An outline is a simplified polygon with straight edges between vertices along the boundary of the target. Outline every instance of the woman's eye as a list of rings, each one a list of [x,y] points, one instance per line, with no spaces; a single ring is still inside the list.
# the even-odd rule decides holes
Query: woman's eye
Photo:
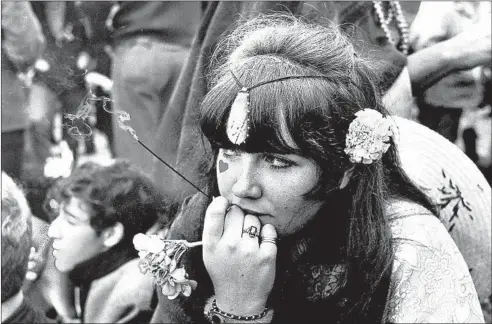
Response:
[[[229,158],[239,156],[240,154],[240,152],[236,150],[228,149],[222,149],[222,154],[225,158]]]
[[[266,162],[268,162],[272,168],[278,169],[287,168],[293,166],[295,163],[292,161],[286,159],[271,155],[266,155],[264,158]]]

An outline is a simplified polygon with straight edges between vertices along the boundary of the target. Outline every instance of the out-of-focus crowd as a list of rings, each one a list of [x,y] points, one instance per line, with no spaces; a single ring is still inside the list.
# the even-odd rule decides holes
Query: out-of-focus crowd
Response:
[[[177,180],[175,173],[149,152],[153,152],[194,182],[198,179],[188,155],[198,140],[194,127],[199,104],[207,89],[205,78],[210,58],[220,37],[241,19],[272,11],[289,12],[321,24],[332,20],[350,36],[359,51],[366,51],[381,64],[381,89],[386,107],[394,114],[423,124],[457,145],[476,165],[490,184],[492,180],[492,116],[490,39],[491,3],[487,1],[369,2],[314,2],[84,1],[2,1],[2,92],[1,99],[2,119],[2,322],[149,322],[157,298],[151,282],[139,274],[134,258],[131,240],[135,234],[165,228],[166,214],[176,206],[168,204],[193,192],[193,187]],[[94,224],[72,197],[80,194],[111,212],[101,224]],[[77,223],[103,231],[105,222],[121,213],[128,213],[124,227],[95,240],[85,227],[72,227]],[[117,246],[123,236],[130,242],[121,249],[95,253],[97,246]],[[133,215],[143,206],[152,210],[145,220]],[[490,304],[483,303],[486,320],[490,322]],[[64,244],[73,250],[63,259]],[[105,206],[108,200],[118,201],[118,206]],[[52,240],[60,243],[58,249],[52,250]],[[127,280],[135,283],[130,289]],[[52,252],[59,257],[55,263]]]

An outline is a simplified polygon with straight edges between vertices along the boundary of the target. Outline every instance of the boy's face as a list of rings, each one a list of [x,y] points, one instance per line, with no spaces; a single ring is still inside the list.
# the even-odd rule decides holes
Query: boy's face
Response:
[[[53,221],[48,230],[48,236],[53,239],[53,255],[55,259],[55,265],[57,269],[63,272],[71,271],[77,265],[94,257],[107,249],[104,243],[103,235],[97,235],[96,231],[90,224],[91,215],[90,214],[90,208],[81,200],[73,196],[70,200],[61,204],[59,216]]]

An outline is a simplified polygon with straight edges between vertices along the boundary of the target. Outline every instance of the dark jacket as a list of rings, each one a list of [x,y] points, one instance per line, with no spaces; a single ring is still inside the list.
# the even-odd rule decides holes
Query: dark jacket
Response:
[[[76,266],[69,274],[76,287],[75,292],[75,300],[82,312],[80,315],[83,323],[141,323],[148,322],[152,314],[152,299],[154,295],[154,287],[152,277],[141,273],[138,266],[139,260],[136,256],[136,252],[133,247],[114,247],[90,260]]]

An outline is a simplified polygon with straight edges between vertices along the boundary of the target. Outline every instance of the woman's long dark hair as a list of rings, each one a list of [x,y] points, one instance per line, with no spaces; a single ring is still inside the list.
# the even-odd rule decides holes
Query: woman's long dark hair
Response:
[[[347,290],[352,304],[346,320],[363,321],[382,320],[394,256],[391,231],[385,209],[388,200],[394,198],[410,200],[431,209],[428,199],[408,178],[401,168],[396,148],[393,144],[382,159],[368,165],[353,165],[344,152],[345,140],[349,125],[357,112],[367,107],[388,115],[381,102],[381,96],[375,85],[377,80],[370,62],[355,53],[349,39],[335,26],[323,27],[306,23],[289,15],[270,15],[253,19],[242,24],[220,43],[214,57],[214,67],[210,75],[210,90],[201,104],[200,126],[205,136],[209,154],[202,157],[201,171],[204,175],[204,185],[210,196],[218,195],[215,164],[219,148],[233,148],[226,135],[226,124],[231,105],[241,87],[235,80],[232,72],[246,88],[265,81],[293,75],[316,75],[324,78],[308,78],[292,79],[265,84],[250,91],[250,118],[251,128],[247,141],[238,148],[247,152],[269,152],[298,154],[313,160],[319,167],[319,181],[316,187],[306,194],[306,198],[331,203],[332,191],[338,187],[345,171],[353,167],[352,177],[347,188],[342,191],[348,204],[343,212],[337,209],[337,215],[325,215],[321,211],[317,217],[338,217],[345,228],[336,228],[342,237],[343,259],[347,266]],[[296,145],[292,146],[286,138],[291,138]]]

